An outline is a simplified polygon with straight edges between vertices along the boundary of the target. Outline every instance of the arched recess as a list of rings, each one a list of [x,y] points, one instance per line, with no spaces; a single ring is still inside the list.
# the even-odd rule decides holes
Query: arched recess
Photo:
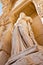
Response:
[[[43,46],[43,25],[40,17],[42,17],[38,14],[40,13],[36,10],[38,9],[37,5],[33,2],[32,3],[34,4],[37,14],[37,16],[33,18],[32,28],[36,39],[38,43],[38,44]]]
[[[33,1],[30,0],[30,1],[29,0],[26,0],[16,7],[15,9],[13,9],[13,11],[11,11],[10,18],[9,19],[10,21],[13,21],[15,23],[18,17],[19,17],[19,15],[21,12],[24,12],[28,16],[32,17],[33,20],[33,22],[31,26],[32,26],[32,28],[35,36],[35,38],[37,40],[38,44],[43,45],[43,26],[41,22],[41,20],[37,12],[37,9]],[[13,12],[13,13],[12,13]]]

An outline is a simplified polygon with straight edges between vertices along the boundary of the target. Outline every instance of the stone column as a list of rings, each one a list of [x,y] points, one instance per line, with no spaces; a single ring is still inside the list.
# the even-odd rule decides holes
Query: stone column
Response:
[[[1,0],[1,1],[3,5],[3,16],[6,17],[10,12],[14,4],[17,0]]]

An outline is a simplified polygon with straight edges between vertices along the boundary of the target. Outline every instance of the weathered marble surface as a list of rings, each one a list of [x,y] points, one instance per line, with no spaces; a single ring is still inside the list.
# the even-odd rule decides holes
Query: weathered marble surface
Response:
[[[32,29],[30,25],[32,22],[31,18],[27,16],[23,13],[21,13],[20,16],[17,21],[15,25],[14,24],[14,29],[12,39],[12,47],[11,56],[8,61],[5,65],[43,65],[43,49],[42,51],[43,47],[41,48],[37,43],[34,37],[34,35],[32,31]]]
[[[5,64],[10,56],[11,54],[11,45],[12,33],[13,25],[14,24],[10,23],[4,26],[5,25],[2,25],[0,27],[0,65],[5,65]]]

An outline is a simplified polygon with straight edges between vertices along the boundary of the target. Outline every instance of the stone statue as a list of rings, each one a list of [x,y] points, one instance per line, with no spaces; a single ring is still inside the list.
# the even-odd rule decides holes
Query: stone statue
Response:
[[[12,45],[11,56],[8,61],[5,65],[35,65],[40,64],[38,65],[43,65],[43,57],[42,53],[43,55],[43,50],[41,49],[39,49],[39,47],[34,37],[34,35],[31,27],[32,19],[24,14],[25,13],[21,13],[20,16],[17,21],[14,25],[13,35],[12,36]],[[41,55],[40,56],[40,54],[41,54]]]

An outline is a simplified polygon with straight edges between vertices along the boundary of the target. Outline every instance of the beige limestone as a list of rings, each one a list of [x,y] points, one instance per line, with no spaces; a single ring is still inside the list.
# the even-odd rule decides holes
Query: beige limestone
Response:
[[[9,56],[6,52],[2,51],[0,51],[0,65],[5,65],[5,64],[7,61],[9,57]]]
[[[41,21],[38,15],[38,16],[36,11],[38,10],[35,8],[36,6],[34,7],[35,4],[32,3],[33,3],[28,0],[25,1],[25,4],[23,3],[17,7],[16,9],[13,10],[12,12],[13,2],[14,2],[14,0],[11,1],[10,3],[10,0],[2,0],[4,6],[3,6],[3,12],[5,13],[2,16],[0,20],[1,22],[4,22],[4,29],[3,26],[0,29],[1,32],[0,32],[0,38],[2,39],[2,44],[0,43],[2,48],[1,50],[2,50],[8,53],[7,54],[10,54],[10,52],[9,52],[11,50],[10,43],[9,46],[8,46],[8,44],[6,43],[6,40],[7,42],[11,42],[11,41],[8,36],[10,36],[11,39],[11,34],[10,33],[13,31],[11,29],[12,28],[12,25],[8,25],[8,26],[6,26],[9,22],[12,22],[15,23],[21,11],[22,11],[26,13],[26,15],[31,16],[33,18],[32,27],[33,28],[33,32],[34,32],[35,37],[38,43],[38,44],[43,45],[43,27]],[[17,45],[18,46],[16,49],[17,51],[14,50],[16,53],[19,53],[19,51],[21,51],[21,50],[23,51],[23,50],[25,50],[25,48],[24,45],[22,44],[22,42],[21,42],[21,48]],[[23,65],[26,64],[26,63],[23,64],[23,62],[25,62],[25,58],[24,61],[18,62],[13,64],[18,64],[18,65],[21,63]],[[3,36],[4,39],[1,38],[2,37],[2,35],[5,35],[5,36]],[[2,47],[2,44],[5,44],[4,47]],[[7,27],[8,30],[7,31],[5,29],[6,29],[6,27]],[[23,41],[21,40],[21,37],[19,37],[21,41]],[[5,55],[3,52],[0,56],[3,54]],[[42,62],[42,65],[43,65],[43,61],[41,61]],[[38,0],[36,0],[38,4]],[[3,33],[4,30],[6,31]],[[43,5],[40,5],[40,6],[43,6]],[[40,14],[42,16],[42,13]],[[17,36],[17,39],[18,39],[18,36]],[[43,56],[41,57],[43,59]],[[27,65],[30,63],[27,63]],[[39,59],[38,60],[40,62]],[[43,10],[42,10],[43,13]],[[5,23],[8,22],[8,23]],[[7,5],[7,4],[9,4]],[[3,23],[2,24],[3,25]],[[38,31],[36,32],[36,31]],[[16,42],[16,43],[18,43]],[[41,53],[43,53],[41,52]],[[34,57],[34,55],[33,56]],[[2,59],[4,59],[2,58]],[[28,62],[30,62],[28,61]],[[41,0],[40,0],[41,1]],[[40,2],[39,3],[40,3]],[[9,5],[10,4],[10,5]],[[42,8],[41,9],[42,9]],[[39,14],[39,13],[38,13]],[[6,24],[6,25],[5,24]],[[11,27],[11,28],[10,27]],[[16,30],[16,29],[15,29]],[[16,34],[17,35],[17,34]],[[32,36],[33,37],[33,36]],[[4,42],[3,41],[4,41]],[[23,42],[24,43],[24,42]],[[15,47],[16,47],[16,46]],[[9,48],[8,47],[9,47]],[[19,50],[20,49],[20,50]],[[8,51],[9,50],[9,51]],[[36,59],[36,58],[35,58]],[[36,61],[36,60],[35,60]],[[26,62],[27,62],[27,61]],[[32,61],[33,62],[33,61]],[[2,62],[1,62],[2,63]],[[2,64],[1,65],[2,65]]]

